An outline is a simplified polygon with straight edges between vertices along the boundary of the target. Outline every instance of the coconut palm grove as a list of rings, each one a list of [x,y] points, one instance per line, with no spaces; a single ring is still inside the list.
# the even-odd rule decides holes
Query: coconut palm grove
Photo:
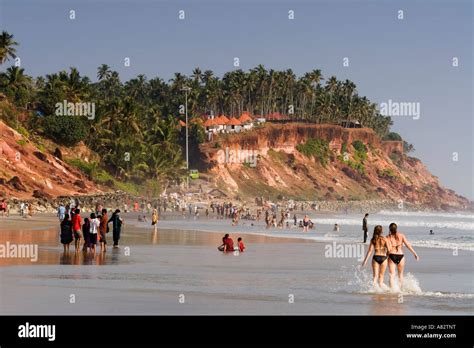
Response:
[[[139,183],[182,178],[187,174],[184,168],[185,120],[184,109],[185,97],[184,86],[189,88],[187,100],[189,120],[189,137],[190,147],[206,141],[204,123],[210,115],[225,115],[230,118],[237,117],[245,112],[258,117],[276,113],[284,115],[289,122],[328,123],[339,123],[344,119],[357,119],[364,127],[372,128],[381,138],[399,140],[398,134],[390,133],[391,119],[378,113],[377,105],[364,96],[359,96],[355,84],[348,80],[340,81],[334,76],[325,78],[320,70],[314,70],[297,77],[291,69],[283,71],[267,70],[262,64],[248,71],[237,69],[226,73],[220,78],[211,71],[195,68],[189,77],[177,71],[171,80],[165,81],[159,77],[138,76],[128,81],[121,81],[119,74],[104,63],[97,68],[97,82],[93,81],[73,67],[66,71],[53,72],[45,76],[31,77],[16,61],[16,48],[19,44],[10,33],[3,31],[0,37],[0,62],[5,69],[0,76],[0,88],[4,101],[2,119],[9,125],[41,146],[41,139],[50,139],[56,143],[72,147],[82,141],[100,157],[97,161],[88,163],[72,163],[99,182],[119,180],[124,182]],[[56,104],[64,101],[75,103],[84,102],[95,104],[95,118],[59,116],[55,114]]]

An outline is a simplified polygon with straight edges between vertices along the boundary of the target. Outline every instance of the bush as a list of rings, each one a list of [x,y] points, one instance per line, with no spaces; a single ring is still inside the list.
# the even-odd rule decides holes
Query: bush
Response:
[[[88,129],[85,118],[74,116],[49,116],[44,118],[44,133],[51,138],[59,143],[68,146],[72,146],[85,139],[88,134]]]
[[[389,132],[383,139],[383,140],[392,141],[402,141],[402,138],[398,133],[394,132]]]
[[[359,140],[357,140],[352,143],[352,145],[355,150],[354,156],[356,160],[363,160],[367,159],[367,148],[364,143],[363,143]]]
[[[313,157],[318,160],[323,166],[327,165],[329,158],[330,152],[329,147],[329,143],[323,139],[311,138],[303,144],[299,144],[295,147],[298,151],[307,157]]]

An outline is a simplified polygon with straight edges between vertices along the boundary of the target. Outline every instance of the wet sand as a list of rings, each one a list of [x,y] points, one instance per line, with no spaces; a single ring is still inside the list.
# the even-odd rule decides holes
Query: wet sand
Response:
[[[0,219],[0,243],[39,243],[39,260],[34,263],[25,259],[0,259],[0,313],[6,314],[277,314],[295,315],[300,314],[381,314],[407,315],[416,314],[473,314],[472,252],[461,251],[455,257],[450,250],[419,248],[420,262],[415,262],[411,255],[407,255],[407,289],[401,297],[399,293],[373,293],[369,287],[371,274],[369,266],[362,272],[357,270],[358,260],[354,258],[325,258],[325,243],[247,234],[243,235],[248,250],[238,256],[222,254],[216,250],[224,232],[232,230],[227,221],[222,222],[222,233],[191,231],[199,228],[199,222],[183,219],[180,224],[187,230],[161,229],[154,234],[150,227],[142,228],[126,224],[119,249],[109,249],[105,255],[85,255],[81,252],[64,255],[58,240],[58,228],[53,216],[39,216],[29,220],[13,217]],[[76,303],[69,303],[73,294]]]

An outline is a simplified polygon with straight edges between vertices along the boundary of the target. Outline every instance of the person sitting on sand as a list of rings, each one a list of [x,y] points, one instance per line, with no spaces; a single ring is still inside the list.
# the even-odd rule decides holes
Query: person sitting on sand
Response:
[[[338,232],[339,232],[339,225],[337,224],[335,224],[333,230],[333,231]]]
[[[374,252],[372,260],[373,280],[373,284],[376,285],[378,281],[378,286],[382,287],[384,279],[384,275],[387,265],[387,255],[390,249],[389,241],[382,235],[383,231],[382,226],[378,225],[374,228],[373,236],[370,242],[369,248],[362,264],[362,268],[366,266],[369,256]]]
[[[245,248],[244,242],[243,241],[241,237],[239,237],[237,241],[238,241],[238,247],[240,252],[244,252]]]
[[[64,251],[64,253],[68,253],[70,244],[73,240],[73,236],[72,225],[71,221],[69,219],[69,215],[65,214],[64,219],[61,221],[60,226],[60,240],[63,245]]]
[[[419,261],[419,257],[411,245],[407,240],[405,235],[397,231],[397,227],[396,223],[391,223],[389,226],[389,234],[387,238],[389,242],[390,248],[388,258],[389,256],[388,264],[389,268],[390,280],[390,287],[393,288],[396,269],[398,272],[399,288],[401,289],[403,285],[403,280],[405,261],[403,250],[403,245],[405,245],[413,254],[416,260]]]

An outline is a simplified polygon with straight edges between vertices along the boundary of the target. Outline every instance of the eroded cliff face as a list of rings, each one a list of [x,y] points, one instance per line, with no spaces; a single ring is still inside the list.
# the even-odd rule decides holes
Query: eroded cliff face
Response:
[[[84,174],[69,165],[57,157],[45,151],[41,150],[30,141],[1,121],[0,122],[0,197],[28,199],[34,197],[40,199],[47,199],[63,195],[86,194],[93,194],[102,192],[97,185],[86,178]],[[63,149],[63,153],[68,152]]]
[[[279,196],[305,200],[346,200],[387,199],[402,203],[422,205],[435,209],[465,209],[469,204],[468,200],[441,186],[438,179],[430,173],[420,160],[402,154],[403,144],[399,142],[382,142],[370,128],[349,129],[334,125],[283,124],[268,124],[262,127],[246,133],[219,135],[212,142],[201,145],[202,159],[207,165],[213,185],[231,195],[246,198],[261,196],[273,199]],[[317,158],[304,156],[297,149],[297,145],[305,143],[310,138],[323,139],[328,142],[330,150],[327,163],[323,165]],[[357,158],[352,144],[357,139],[366,145],[367,155],[365,159]]]

